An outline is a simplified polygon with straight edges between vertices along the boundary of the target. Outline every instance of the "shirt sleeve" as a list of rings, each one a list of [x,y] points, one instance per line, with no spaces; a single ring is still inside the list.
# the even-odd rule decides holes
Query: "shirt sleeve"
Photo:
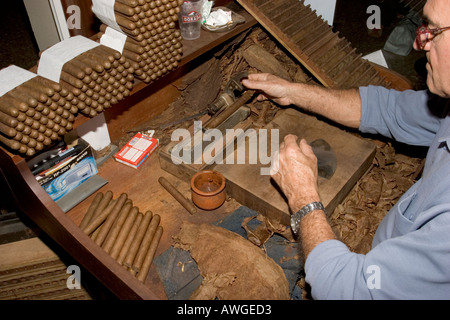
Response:
[[[411,90],[399,91],[376,86],[360,87],[359,89],[361,100],[361,120],[360,131],[363,132],[382,135],[410,145],[423,146],[429,146],[431,143],[440,125],[439,117],[435,116],[428,104],[429,98],[428,91],[415,91]]]
[[[426,223],[419,229],[404,235],[383,241],[365,255],[352,253],[345,244],[337,240],[329,240],[321,243],[312,250],[307,259],[305,265],[306,280],[311,286],[313,299],[337,299],[341,300],[358,299],[447,299],[450,295],[450,273],[448,269],[450,262],[450,238],[448,234],[448,229],[450,225],[450,212],[448,206],[442,207],[433,208],[434,212],[425,213],[438,217]],[[435,210],[441,211],[439,215]]]

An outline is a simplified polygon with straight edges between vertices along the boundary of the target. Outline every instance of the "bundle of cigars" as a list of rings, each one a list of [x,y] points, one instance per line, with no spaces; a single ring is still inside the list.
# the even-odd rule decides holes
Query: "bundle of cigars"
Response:
[[[140,281],[144,282],[151,266],[164,229],[160,225],[160,216],[149,211],[141,212],[138,207],[134,206],[132,200],[128,198],[127,194],[123,193],[118,197],[114,199],[113,192],[108,190],[103,194],[101,191],[96,194],[89,207],[79,226],[92,240],[104,250],[114,259]]]
[[[135,77],[140,80],[146,83],[150,83],[170,71],[177,67],[182,55],[183,50],[182,43],[182,37],[180,31],[176,29],[176,23],[180,9],[183,0],[158,0],[154,1],[140,0],[116,0],[114,6],[114,18],[121,32],[127,36],[122,53],[132,65],[135,71]],[[103,23],[100,27],[100,32],[96,35],[100,39],[105,33],[107,28],[112,26]]]
[[[48,146],[72,129],[74,120],[78,110],[77,103],[74,95],[60,84],[32,73],[17,66],[9,66],[0,72],[2,92],[0,96],[0,142],[11,150],[27,156],[31,156]],[[18,81],[16,87],[13,81]]]
[[[133,87],[134,77],[134,69],[121,53],[109,47],[96,43],[96,46],[77,55],[63,64],[62,69],[59,75],[59,82],[62,87],[74,95],[76,101],[76,105],[80,113],[89,117],[94,117],[108,108],[122,100],[129,95]],[[63,41],[56,45],[62,49],[71,50],[72,43],[68,41]],[[39,68],[43,56],[47,52],[44,51],[38,64]],[[88,41],[92,41],[79,36],[79,40]]]
[[[34,78],[17,84],[13,87],[7,85],[8,90],[0,90],[0,143],[13,153],[17,153],[23,156],[32,156],[63,137],[72,127],[78,113],[92,118],[131,94],[135,78],[149,84],[177,67],[181,59],[183,51],[181,32],[175,27],[182,0],[115,0],[112,9],[115,32],[119,32],[124,45],[120,49],[102,43],[102,38],[111,27],[105,23],[101,24],[99,33],[92,40],[79,36],[72,37],[54,45],[41,53]],[[93,0],[93,12],[96,3],[104,3]]]

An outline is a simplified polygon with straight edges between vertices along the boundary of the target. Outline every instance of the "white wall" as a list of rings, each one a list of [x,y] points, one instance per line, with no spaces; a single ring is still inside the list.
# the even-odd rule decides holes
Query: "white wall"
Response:
[[[336,4],[336,0],[305,0],[306,5],[310,4],[312,9],[316,10],[317,11],[317,15],[321,15],[324,20],[330,25],[332,25],[334,20],[335,8]]]

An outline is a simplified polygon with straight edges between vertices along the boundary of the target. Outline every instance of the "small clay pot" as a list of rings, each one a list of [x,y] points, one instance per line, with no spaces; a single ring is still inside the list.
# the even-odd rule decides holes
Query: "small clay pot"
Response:
[[[213,210],[221,206],[224,202],[226,198],[225,185],[225,180],[224,176],[220,173],[212,170],[207,170],[198,172],[192,177],[191,182],[191,192],[192,200],[196,206],[204,210]]]

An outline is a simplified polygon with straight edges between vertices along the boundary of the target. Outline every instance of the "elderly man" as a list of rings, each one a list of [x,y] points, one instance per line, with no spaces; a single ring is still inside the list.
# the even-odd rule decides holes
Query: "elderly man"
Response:
[[[428,0],[424,8],[425,23],[417,30],[415,49],[426,51],[428,76],[427,81],[429,91],[407,91],[403,92],[372,86],[351,90],[334,90],[297,83],[291,83],[269,74],[254,74],[242,81],[246,87],[263,91],[258,99],[271,99],[281,105],[296,105],[307,110],[324,116],[338,123],[370,133],[382,134],[404,143],[429,147],[425,166],[422,177],[411,189],[407,191],[386,216],[378,228],[370,251],[365,255],[352,253],[333,233],[320,202],[317,183],[317,160],[309,145],[303,140],[297,141],[297,136],[287,135],[280,147],[278,168],[271,175],[286,195],[292,214],[293,231],[298,233],[306,259],[305,266],[306,280],[311,286],[314,299],[450,299],[450,117],[446,99],[450,97],[450,30],[450,8],[448,0]],[[445,99],[431,99],[434,95]],[[445,102],[437,106],[436,101]]]

